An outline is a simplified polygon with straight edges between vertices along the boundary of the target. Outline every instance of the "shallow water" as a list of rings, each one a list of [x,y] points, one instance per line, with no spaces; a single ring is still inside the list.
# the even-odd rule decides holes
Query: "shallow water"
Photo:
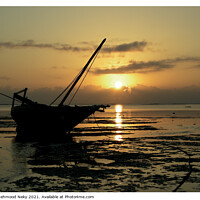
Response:
[[[200,167],[199,163],[200,159],[200,105],[143,105],[127,106],[117,105],[105,110],[105,113],[96,113],[73,130],[73,140],[66,143],[58,143],[52,144],[32,142],[33,143],[23,143],[15,142],[15,124],[11,118],[9,112],[10,106],[0,106],[0,191],[27,191],[29,192],[34,191],[49,192],[53,191],[66,192],[80,191],[89,192],[105,192],[109,191],[114,192],[132,192],[136,191],[143,192],[150,192],[191,191],[200,192]]]

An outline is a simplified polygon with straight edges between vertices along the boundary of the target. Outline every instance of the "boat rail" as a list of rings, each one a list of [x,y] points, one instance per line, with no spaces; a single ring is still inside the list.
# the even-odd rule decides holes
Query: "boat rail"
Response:
[[[35,102],[34,102],[31,100],[27,98],[26,99],[26,95],[28,88],[26,88],[24,89],[14,93],[13,95],[12,108],[13,108],[15,104],[15,102],[16,98],[18,102],[21,102],[21,105],[27,104],[28,105],[34,105],[37,103]],[[18,95],[21,93],[23,93],[23,96]]]

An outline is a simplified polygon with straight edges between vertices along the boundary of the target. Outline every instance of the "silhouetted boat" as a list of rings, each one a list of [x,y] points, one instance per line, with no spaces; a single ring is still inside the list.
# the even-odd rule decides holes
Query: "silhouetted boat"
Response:
[[[54,139],[63,140],[68,134],[74,127],[80,123],[89,116],[97,111],[104,112],[104,109],[110,105],[100,105],[80,106],[76,106],[64,105],[64,103],[84,73],[86,76],[91,66],[88,68],[88,67],[92,60],[94,60],[99,50],[100,50],[106,39],[104,39],[90,58],[87,63],[79,73],[77,76],[70,84],[50,105],[40,104],[31,100],[26,97],[27,88],[14,94],[11,112],[11,115],[17,125],[16,129],[17,133],[16,140],[25,140],[25,141]],[[66,91],[66,94],[58,106],[51,105]],[[20,101],[21,105],[15,107],[15,100]],[[23,96],[20,96],[19,93],[23,93]],[[89,69],[86,71],[87,68]]]

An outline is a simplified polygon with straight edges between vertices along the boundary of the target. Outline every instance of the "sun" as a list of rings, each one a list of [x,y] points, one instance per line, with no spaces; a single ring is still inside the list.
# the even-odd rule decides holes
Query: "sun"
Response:
[[[115,87],[116,89],[120,89],[122,87],[122,83],[120,81],[116,81],[118,82],[115,82]]]

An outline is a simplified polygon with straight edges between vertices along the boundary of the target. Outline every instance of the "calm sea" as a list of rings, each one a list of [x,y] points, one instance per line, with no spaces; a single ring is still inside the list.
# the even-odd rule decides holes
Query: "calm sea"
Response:
[[[137,192],[156,192],[185,191],[200,192],[200,104],[185,105],[176,104],[178,105],[113,105],[102,113],[98,111],[76,127],[71,133],[74,137],[72,142],[66,144],[24,143],[19,143],[14,140],[16,134],[15,130],[16,126],[10,115],[10,110],[11,106],[5,105],[0,105],[0,191],[24,191],[49,192],[53,191],[64,192]]]

